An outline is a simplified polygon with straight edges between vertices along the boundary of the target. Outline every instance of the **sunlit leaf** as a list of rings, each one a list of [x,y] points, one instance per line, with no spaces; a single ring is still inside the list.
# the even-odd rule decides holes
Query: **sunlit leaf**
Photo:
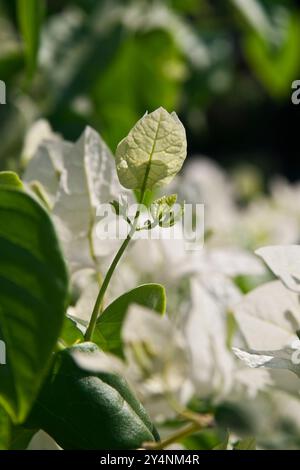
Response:
[[[168,184],[180,170],[186,157],[187,147],[185,129],[175,113],[169,114],[164,108],[158,108],[157,110],[141,118],[126,137],[119,143],[116,153],[116,162],[118,175],[121,183],[126,188],[144,191],[144,190]]]

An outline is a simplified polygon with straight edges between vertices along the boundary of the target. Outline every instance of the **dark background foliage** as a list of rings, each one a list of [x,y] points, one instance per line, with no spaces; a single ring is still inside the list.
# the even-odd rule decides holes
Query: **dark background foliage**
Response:
[[[205,154],[215,159],[228,168],[244,165],[255,165],[267,179],[273,173],[282,173],[293,181],[300,177],[297,143],[300,107],[291,103],[291,83],[300,77],[300,10],[297,2],[290,0],[177,0],[145,1],[47,0],[42,23],[42,31],[38,46],[36,63],[29,68],[20,28],[16,1],[1,0],[0,8],[0,79],[7,83],[7,105],[0,107],[1,168],[18,168],[18,159],[26,130],[35,119],[42,117],[49,119],[54,129],[74,141],[88,123],[100,132],[114,151],[118,142],[144,112],[162,106],[178,112],[187,129],[190,155]]]

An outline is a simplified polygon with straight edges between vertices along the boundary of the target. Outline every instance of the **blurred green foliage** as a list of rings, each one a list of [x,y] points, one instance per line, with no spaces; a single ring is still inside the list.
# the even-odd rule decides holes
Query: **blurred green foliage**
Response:
[[[295,0],[231,0],[222,2],[203,0],[144,0],[118,1],[74,0],[22,1],[0,0],[0,79],[7,83],[7,106],[0,106],[0,168],[19,169],[19,157],[25,133],[34,120],[43,117],[49,119],[54,129],[69,139],[76,139],[87,123],[95,127],[107,141],[113,151],[119,141],[146,110],[150,111],[159,106],[178,112],[187,129],[191,151],[211,151],[217,155],[231,153],[252,153],[253,141],[260,143],[261,123],[267,106],[266,116],[290,102],[291,83],[300,75],[300,56],[298,51],[300,36],[300,12]],[[262,162],[260,153],[252,159]]]

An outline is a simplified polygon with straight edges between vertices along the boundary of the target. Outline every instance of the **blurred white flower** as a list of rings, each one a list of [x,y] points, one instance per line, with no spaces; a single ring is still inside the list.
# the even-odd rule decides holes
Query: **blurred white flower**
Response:
[[[167,316],[162,317],[144,308],[133,305],[128,312],[123,331],[123,340],[125,344],[126,356],[128,367],[126,371],[127,377],[134,385],[150,414],[157,419],[165,419],[176,414],[176,404],[185,405],[191,397],[193,391],[190,380],[189,364],[185,339],[182,333]]]
[[[24,143],[22,151],[22,158],[25,165],[33,158],[38,150],[39,146],[46,140],[57,141],[61,140],[58,135],[53,132],[51,127],[47,120],[41,119],[33,123],[33,124],[29,129],[25,137]]]
[[[226,312],[220,306],[212,294],[207,291],[201,283],[199,279],[194,279],[191,283],[191,291],[192,305],[185,322],[184,331],[186,339],[186,343],[190,358],[191,376],[193,382],[198,396],[205,397],[213,396],[224,397],[231,391],[234,364],[232,356],[226,345]]]
[[[299,203],[300,199],[300,183],[298,182],[292,184],[290,183],[282,177],[276,177],[271,183],[270,191],[271,191],[272,200],[277,210],[281,211],[294,217],[298,224],[298,228],[300,225],[300,207]]]
[[[300,245],[278,245],[276,246],[268,246],[256,250],[256,254],[262,258],[271,270],[285,285],[289,289],[298,293],[300,292]]]

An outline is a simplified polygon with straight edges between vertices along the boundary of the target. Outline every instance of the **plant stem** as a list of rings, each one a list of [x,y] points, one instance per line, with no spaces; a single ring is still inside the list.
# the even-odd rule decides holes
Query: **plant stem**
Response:
[[[136,213],[129,233],[119,249],[115,257],[112,262],[106,275],[101,286],[92,314],[91,319],[85,334],[85,341],[91,341],[93,336],[99,314],[101,310],[105,294],[108,287],[113,274],[122,256],[130,242],[136,230],[139,216],[140,216],[140,206],[143,202],[145,193],[144,189],[142,193],[140,199],[139,206]]]
[[[152,450],[161,450],[168,446],[172,444],[180,441],[186,437],[205,428],[213,426],[213,417],[210,415],[200,415],[193,413],[187,412],[182,416],[192,421],[187,425],[160,442],[147,442],[143,444],[142,448]]]
[[[130,232],[117,253],[106,275],[100,289],[92,314],[91,319],[85,334],[85,340],[89,342],[92,338],[96,324],[99,313],[101,309],[102,304],[105,293],[107,289],[112,276],[116,268],[119,261],[127,247],[131,239],[133,234],[131,236],[131,230]]]
[[[112,276],[116,268],[119,261],[131,240],[136,230],[139,217],[140,216],[141,208],[140,206],[143,204],[146,191],[147,183],[150,171],[153,155],[155,151],[155,147],[160,125],[161,119],[161,114],[160,116],[156,132],[151,151],[149,158],[149,162],[146,168],[145,174],[143,180],[139,201],[139,206],[136,213],[129,233],[127,237],[124,241],[116,255],[105,277],[97,298],[92,314],[91,319],[85,334],[85,340],[88,341],[92,340],[93,335],[99,313],[102,307],[104,297]]]
[[[190,423],[190,424],[179,430],[167,438],[159,442],[155,443],[150,442],[144,443],[142,447],[143,449],[154,450],[161,450],[174,443],[179,441],[188,436],[198,431],[199,431],[199,425],[198,425],[194,423]]]

